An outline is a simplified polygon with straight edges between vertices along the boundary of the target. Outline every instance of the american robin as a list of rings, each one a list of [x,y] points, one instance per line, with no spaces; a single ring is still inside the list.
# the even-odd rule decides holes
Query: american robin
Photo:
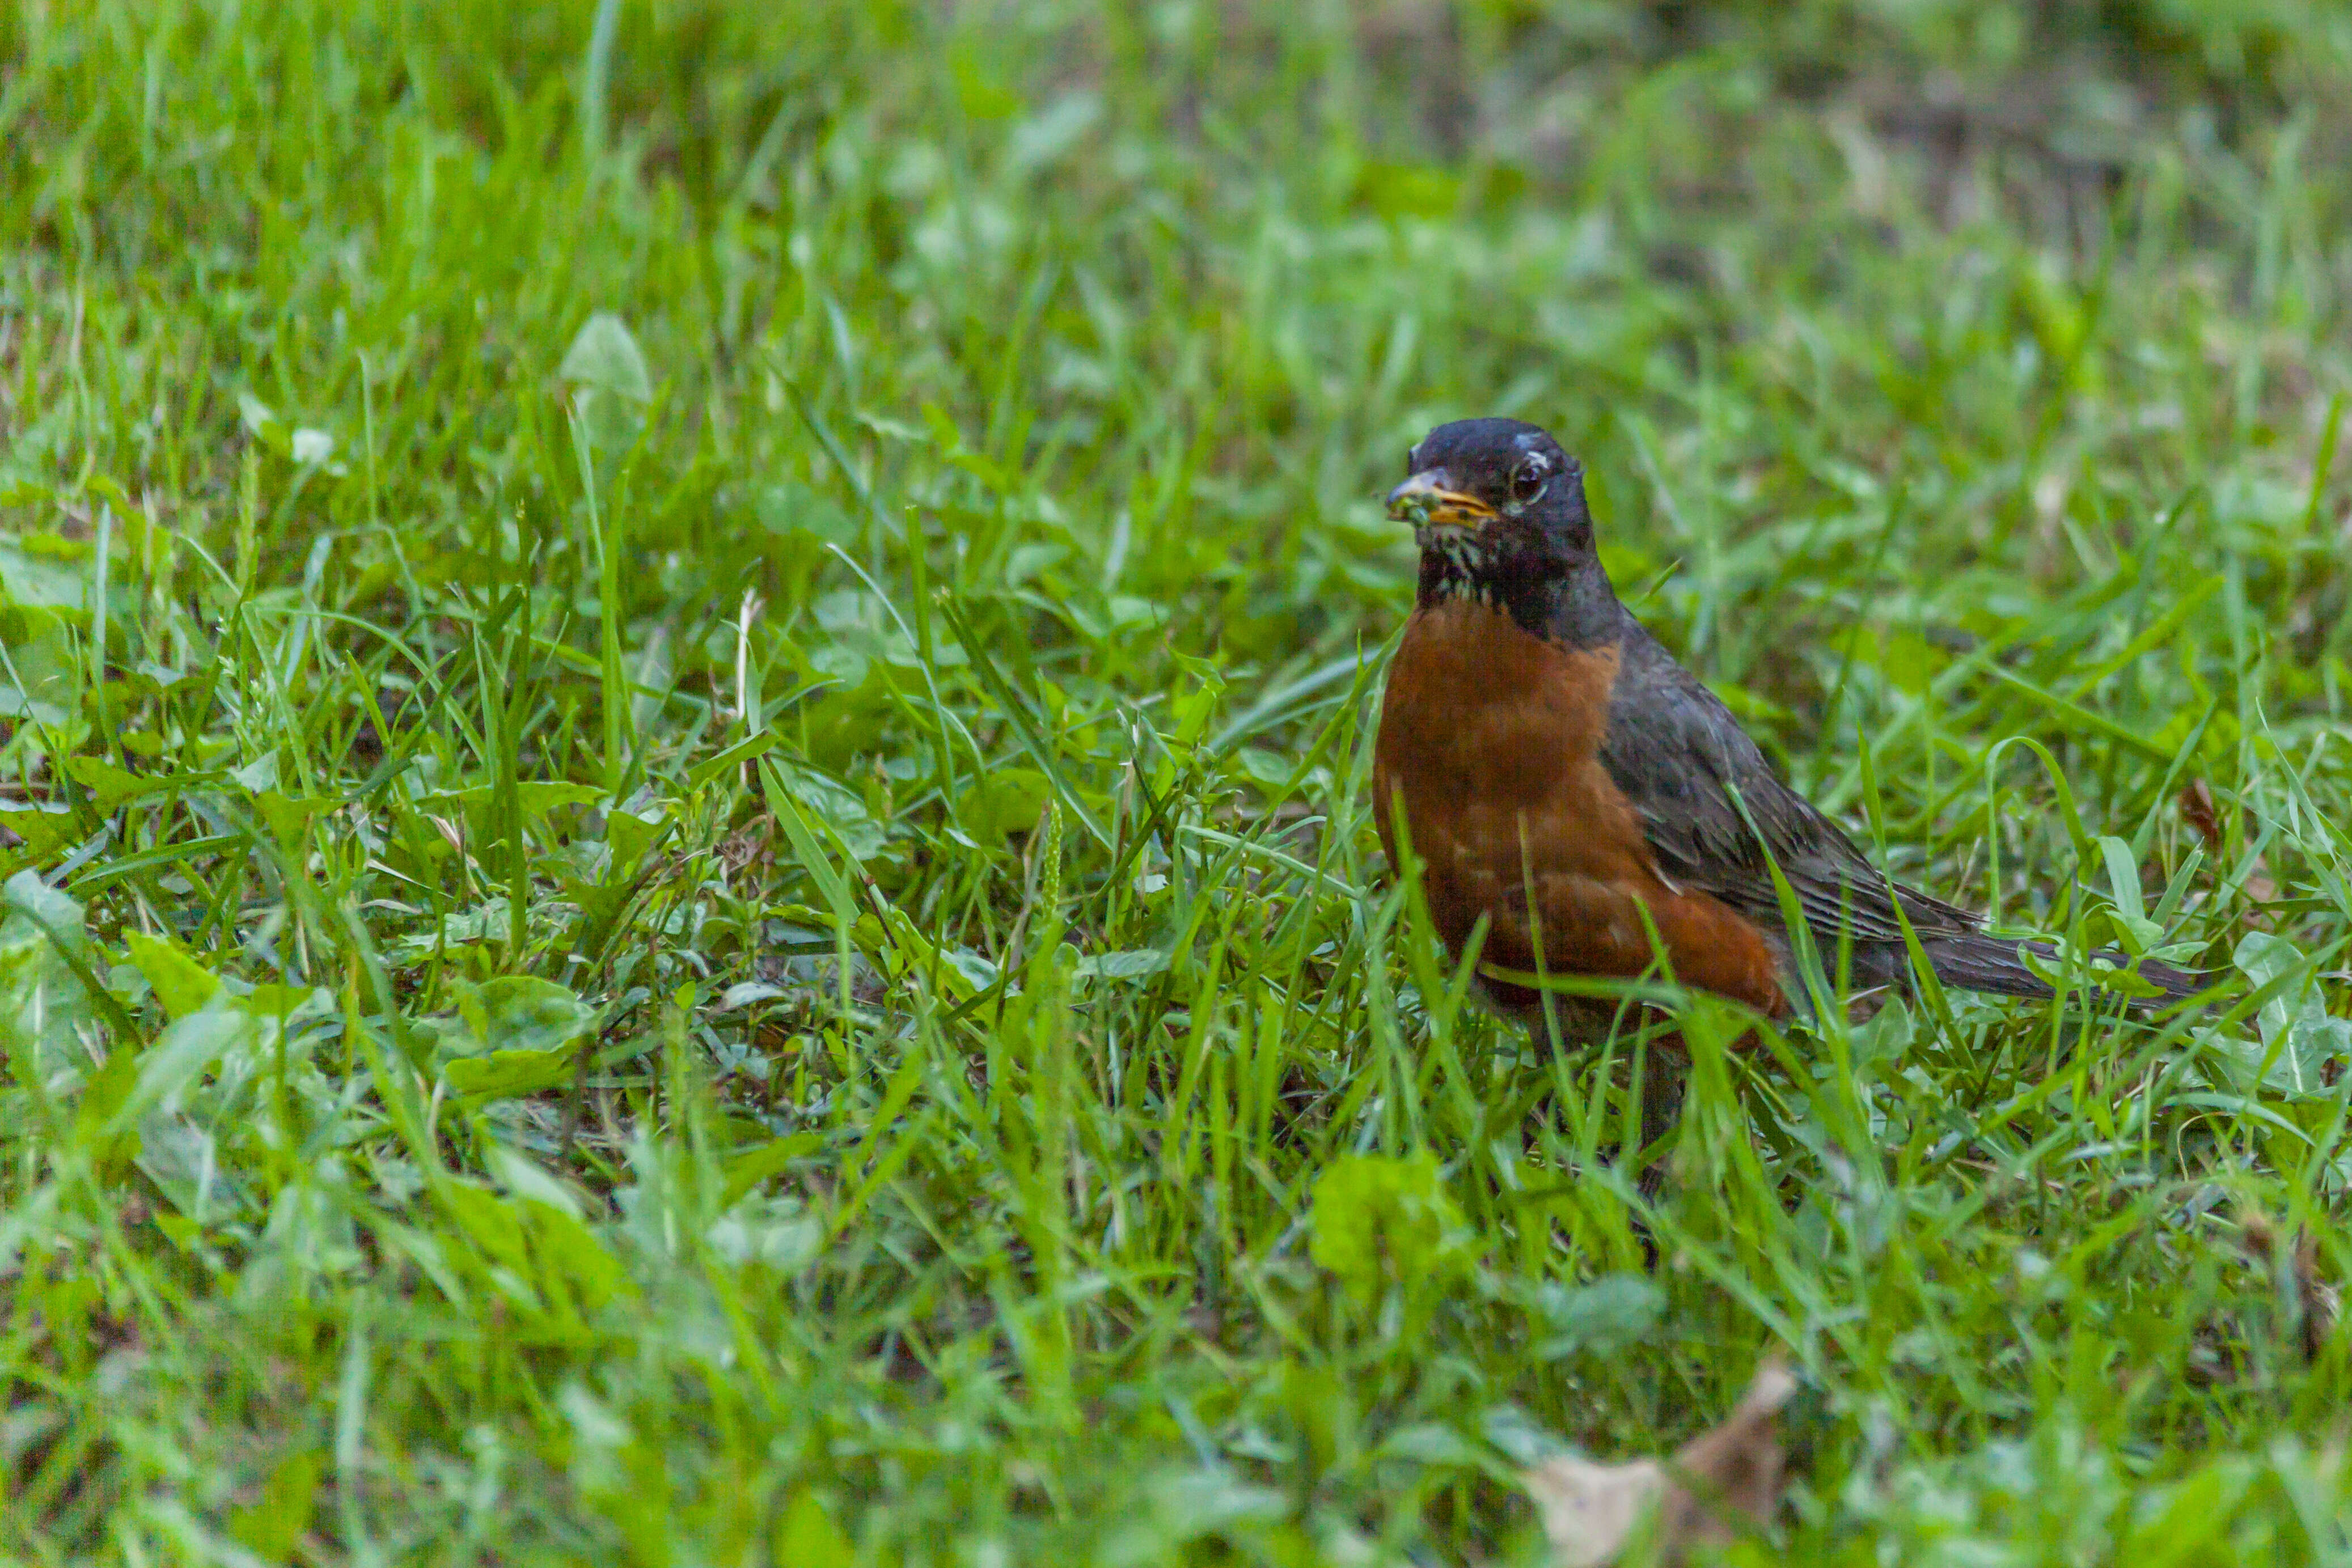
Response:
[[[1388,497],[1391,515],[1413,522],[1420,551],[1418,601],[1390,670],[1373,762],[1376,822],[1393,866],[1401,812],[1436,929],[1458,956],[1483,916],[1482,969],[1633,978],[1652,971],[1661,947],[1677,981],[1731,998],[1768,1016],[1785,1014],[1795,986],[1792,952],[1770,866],[1786,879],[1824,966],[1845,960],[1857,988],[1905,983],[1910,976],[1904,918],[1943,984],[2021,998],[2052,995],[2019,951],[2055,956],[2049,944],[1992,937],[1968,911],[1886,878],[1833,821],[1784,784],[1720,700],[1674,659],[1620,601],[1598,557],[1579,463],[1539,427],[1495,417],[1443,424],[1410,452],[1407,479]],[[1480,989],[1496,1010],[1526,1023],[1541,1019],[1539,989],[1483,974]],[[2200,989],[2199,977],[2147,959],[2136,967],[2169,1000]]]

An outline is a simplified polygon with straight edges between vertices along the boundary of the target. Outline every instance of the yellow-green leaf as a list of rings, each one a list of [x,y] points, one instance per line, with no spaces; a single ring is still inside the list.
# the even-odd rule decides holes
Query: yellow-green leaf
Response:
[[[133,931],[125,937],[131,960],[149,983],[170,1017],[175,1020],[204,1009],[221,989],[221,981],[170,940]]]

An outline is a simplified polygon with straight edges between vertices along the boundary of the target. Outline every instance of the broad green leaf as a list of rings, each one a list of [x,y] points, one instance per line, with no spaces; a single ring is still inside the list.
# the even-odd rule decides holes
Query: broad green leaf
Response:
[[[607,813],[605,832],[611,858],[605,874],[617,879],[634,873],[647,851],[660,838],[668,821],[667,810],[656,807],[649,816],[632,810],[616,809]]]
[[[79,621],[89,610],[94,551],[89,543],[43,533],[0,540],[0,606],[53,611]]]
[[[761,528],[769,533],[787,538],[804,534],[818,541],[848,547],[856,544],[862,531],[853,517],[824,495],[801,483],[788,480],[761,486],[752,495],[752,515]],[[809,548],[804,538],[798,548]]]
[[[280,848],[290,852],[298,846],[311,823],[335,808],[336,800],[319,797],[289,797],[275,789],[263,789],[254,796],[255,807]]]
[[[302,1448],[286,1456],[274,1469],[259,1500],[229,1514],[229,1535],[264,1563],[289,1562],[310,1527],[319,1482],[326,1469],[326,1456],[316,1448]]]
[[[1414,1464],[1468,1468],[1476,1466],[1483,1458],[1474,1445],[1451,1427],[1439,1421],[1417,1422],[1392,1431],[1381,1444],[1380,1452],[1383,1458],[1408,1461]]]
[[[1024,176],[1044,170],[1076,148],[1101,118],[1102,101],[1096,93],[1077,90],[1060,97],[1015,125],[1006,140],[1005,157],[1007,172]]]
[[[593,1027],[596,1012],[564,986],[538,977],[510,976],[492,979],[459,993],[459,1011],[477,1041],[488,1051],[548,1051],[569,1044]]]
[[[331,1015],[335,1009],[331,994],[321,987],[268,983],[253,986],[236,1000],[236,1007],[259,1019],[293,1021],[301,1018]]]
[[[734,1266],[754,1261],[782,1272],[797,1270],[815,1260],[824,1246],[826,1230],[822,1219],[809,1213],[796,1197],[751,1198],[734,1204],[728,1212],[711,1225],[705,1239],[715,1253]],[[737,1163],[730,1162],[729,1177],[730,1191],[741,1173]],[[772,1144],[757,1153],[776,1147]]]
[[[577,1219],[584,1213],[580,1200],[572,1189],[555,1177],[544,1166],[511,1145],[495,1142],[485,1148],[482,1161],[488,1174],[516,1197],[526,1198]]]
[[[856,1549],[818,1497],[812,1490],[799,1490],[782,1511],[776,1526],[772,1560],[778,1564],[791,1563],[797,1568],[855,1568]]]
[[[48,1048],[69,1049],[77,1027],[91,1015],[88,991],[59,946],[86,956],[89,945],[82,926],[82,907],[68,896],[47,885],[29,870],[11,876],[0,892],[0,1032]]]
[[[441,1071],[451,1090],[475,1102],[541,1092],[566,1082],[577,1069],[578,1056],[572,1046],[593,1028],[596,1012],[562,985],[536,977],[501,977],[459,992],[458,1006],[467,1037],[456,1044],[467,1052],[445,1062]]]
[[[117,766],[98,756],[77,756],[65,762],[65,771],[89,794],[91,806],[101,813],[112,810],[116,806],[162,787],[163,780],[152,775],[142,775]]]
[[[2128,843],[2119,838],[2105,836],[2097,840],[2110,884],[2116,923],[2126,935],[2127,944],[2135,953],[2144,953],[2162,940],[2162,926],[2147,917],[2138,867]]]
[[[237,998],[223,996],[205,1008],[169,1025],[141,1057],[138,1081],[121,1113],[129,1117],[176,1101],[206,1072],[236,1051],[260,1040],[265,1025],[242,1009]]]
[[[129,1042],[119,1042],[87,1083],[74,1114],[74,1138],[106,1180],[119,1179],[141,1150],[137,1131],[121,1113],[135,1090],[141,1071],[141,1057]]]
[[[2329,1015],[2325,998],[2309,975],[2310,960],[2290,939],[2273,933],[2256,931],[2244,934],[2233,951],[2232,963],[2259,988],[2286,981],[2262,1004],[2255,1018],[2261,1048],[2241,1040],[2219,1039],[2210,1043],[2215,1053],[2236,1068],[2242,1082],[2250,1082],[2254,1070],[2266,1061],[2270,1064],[2261,1078],[2264,1083],[2302,1094],[2318,1093],[2328,1086],[2328,1064],[2352,1058],[2352,1021]],[[2305,976],[2299,985],[2289,978],[2300,971]]]
[[[454,946],[469,943],[503,940],[509,930],[508,901],[502,896],[493,896],[474,909],[444,915],[437,933],[430,929],[401,938],[387,948],[387,959],[396,967],[404,967],[423,962],[432,956],[437,946]]]
[[[628,1277],[614,1255],[578,1217],[538,1203],[532,1225],[534,1250],[540,1260],[542,1288],[551,1298],[562,1297],[579,1314],[593,1312],[616,1298],[636,1294]]]
[[[990,841],[1034,831],[1053,791],[1051,783],[1041,771],[1026,768],[1008,767],[990,769],[962,803],[958,816],[970,831]]]
[[[873,858],[882,852],[887,840],[882,826],[872,819],[861,800],[843,785],[803,766],[771,761],[772,774],[802,807],[823,820],[832,829],[848,852],[860,862]]]
[[[568,1050],[499,1051],[456,1058],[444,1064],[442,1073],[451,1091],[473,1102],[511,1098],[544,1092],[565,1084],[577,1070],[576,1055]]]
[[[1108,979],[1129,979],[1145,977],[1165,970],[1171,964],[1171,954],[1155,947],[1087,955],[1079,960],[1074,972],[1079,977],[1097,977]]]
[[[241,421],[249,434],[274,451],[284,454],[290,444],[290,434],[283,421],[271,407],[249,392],[240,392],[236,397]]]
[[[1664,1292],[1645,1276],[1617,1272],[1579,1288],[1547,1282],[1538,1294],[1538,1304],[1550,1334],[1538,1347],[1537,1354],[1546,1361],[1578,1353],[1611,1355],[1644,1338],[1659,1321],[1666,1305]]]
[[[0,607],[0,651],[5,651],[6,662],[0,664],[0,717],[30,718],[46,725],[61,725],[72,712],[79,688],[79,667],[63,617],[50,609],[19,605]]]
[[[591,317],[576,334],[561,364],[559,374],[571,386],[590,445],[604,458],[614,457],[626,450],[641,433],[653,392],[651,379],[643,353],[626,325],[614,314],[600,312]]]
[[[135,931],[127,934],[124,939],[131,962],[148,981],[168,1015],[174,1019],[185,1018],[205,1008],[222,990],[221,981],[173,942]]]
[[[859,945],[894,978],[911,973],[934,976],[941,992],[952,1001],[961,1001],[995,984],[1000,975],[995,966],[980,956],[950,944],[942,946],[932,941],[908,915],[894,906],[886,906],[881,915],[861,914],[854,927]]]
[[[228,779],[255,795],[277,788],[279,780],[279,770],[278,755],[274,747],[246,763],[229,769],[227,775]]]
[[[1312,1194],[1310,1257],[1360,1300],[1372,1300],[1388,1285],[1420,1280],[1441,1280],[1466,1270],[1472,1258],[1466,1224],[1446,1190],[1435,1160],[1424,1153],[1408,1156],[1349,1155],[1334,1162],[1316,1181]]]
[[[591,316],[574,337],[559,368],[559,375],[565,381],[599,391],[609,392],[639,403],[650,402],[653,392],[650,376],[643,353],[625,321],[611,312],[599,312]]]
[[[730,1207],[763,1180],[784,1168],[792,1161],[815,1153],[824,1146],[824,1134],[811,1132],[792,1134],[744,1148],[728,1155],[725,1167],[727,1182],[725,1202]]]
[[[28,861],[39,862],[77,837],[79,818],[66,806],[26,805],[0,808],[0,826],[15,835],[22,842],[3,852]],[[0,694],[0,703],[5,703],[5,694]]]

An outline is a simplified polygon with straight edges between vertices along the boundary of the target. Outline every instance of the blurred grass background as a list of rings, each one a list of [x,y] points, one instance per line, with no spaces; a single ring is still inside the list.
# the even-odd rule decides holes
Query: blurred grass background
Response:
[[[1805,1370],[1789,1507],[1735,1562],[2336,1562],[2347,1552],[2343,1353],[2326,1307],[2345,1249],[2347,462],[2352,11],[2311,0],[1208,5],[13,2],[0,19],[0,1544],[28,1563],[1538,1563],[1544,1551],[1516,1469],[1565,1443],[1605,1458],[1666,1448],[1715,1419],[1775,1344]],[[1361,762],[1381,653],[1411,601],[1411,543],[1376,504],[1428,425],[1475,413],[1538,419],[1587,460],[1608,563],[1630,602],[1899,873],[2026,926],[2238,971],[2242,1005],[2171,1025],[1955,998],[1733,1056],[1702,1045],[1652,1275],[1607,1160],[1622,1047],[1552,1056],[1470,1013],[1369,838]]]

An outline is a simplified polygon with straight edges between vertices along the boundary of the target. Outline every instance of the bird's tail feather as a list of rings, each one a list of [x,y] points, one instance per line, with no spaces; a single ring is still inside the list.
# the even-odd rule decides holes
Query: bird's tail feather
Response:
[[[2023,962],[2020,949],[2054,965],[2060,958],[2053,945],[2039,940],[2003,939],[1979,934],[1938,936],[1924,941],[1923,947],[1939,980],[1948,987],[2037,999],[2053,996],[2053,988]],[[2093,954],[2094,958],[2120,967],[2128,967],[2162,991],[2162,998],[2147,998],[2152,1006],[2197,995],[2213,983],[2210,977],[2151,959],[2134,960],[2119,950],[2110,949]]]

